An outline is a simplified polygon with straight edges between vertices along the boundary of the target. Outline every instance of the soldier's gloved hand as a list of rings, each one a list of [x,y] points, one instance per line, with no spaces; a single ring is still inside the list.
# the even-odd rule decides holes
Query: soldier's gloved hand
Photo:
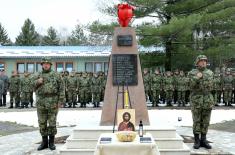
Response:
[[[200,72],[199,71],[196,75],[199,79],[203,77],[203,74]]]
[[[43,78],[40,78],[37,80],[37,84],[43,84]]]

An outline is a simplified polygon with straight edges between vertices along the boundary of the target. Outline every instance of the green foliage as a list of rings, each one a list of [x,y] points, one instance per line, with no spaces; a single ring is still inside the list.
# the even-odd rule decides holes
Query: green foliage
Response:
[[[1,24],[0,22],[0,45],[7,45],[11,44],[11,42],[8,36],[7,32]]]
[[[59,45],[59,41],[60,41],[58,37],[57,31],[52,27],[50,27],[47,31],[47,35],[43,37],[42,41],[42,45],[51,46],[57,46]]]
[[[35,31],[35,27],[33,23],[32,23],[30,19],[26,19],[19,35],[17,36],[15,44],[17,45],[24,46],[34,46],[39,45],[40,41],[39,38],[39,34]]]
[[[76,25],[75,28],[75,30],[73,30],[71,35],[68,39],[68,44],[73,46],[78,45],[86,45],[87,43],[87,38],[85,34],[84,35],[83,27],[80,25]]]

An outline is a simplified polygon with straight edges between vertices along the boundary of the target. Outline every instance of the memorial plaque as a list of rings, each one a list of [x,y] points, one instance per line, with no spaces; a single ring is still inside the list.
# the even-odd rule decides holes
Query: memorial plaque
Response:
[[[133,39],[131,35],[119,35],[118,34],[117,39],[118,46],[132,46]]]
[[[113,80],[113,85],[121,85],[124,83],[125,85],[129,85],[131,86],[136,85],[138,84],[137,67],[137,55],[135,54],[114,54],[113,53],[112,58]]]

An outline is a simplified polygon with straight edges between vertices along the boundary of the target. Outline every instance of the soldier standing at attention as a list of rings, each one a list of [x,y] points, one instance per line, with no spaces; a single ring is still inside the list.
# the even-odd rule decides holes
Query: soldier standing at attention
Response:
[[[158,106],[159,102],[159,98],[162,88],[162,77],[159,71],[160,70],[156,68],[154,73],[151,77],[153,78],[151,78],[152,84],[151,90],[153,92],[151,93],[153,96],[153,103],[152,105],[153,107]]]
[[[191,95],[190,95],[192,107],[191,109],[192,113],[193,123],[193,132],[195,141],[193,147],[196,149],[200,149],[198,148],[203,147],[207,149],[211,149],[213,147],[211,147],[206,139],[206,134],[207,134],[210,121],[211,114],[212,108],[214,105],[214,100],[213,96],[211,92],[213,89],[213,72],[205,67],[207,67],[207,57],[204,55],[199,55],[196,59],[195,63],[196,67],[196,69],[191,70],[188,74],[190,81]],[[201,140],[200,137],[200,133],[201,135]]]
[[[173,78],[171,74],[171,71],[167,71],[166,74],[166,75],[163,79],[163,86],[165,93],[165,99],[168,106],[172,106],[171,102],[173,101],[174,83],[173,85],[173,81],[174,82]]]
[[[15,100],[15,108],[20,108],[20,79],[18,75],[17,71],[12,71],[12,75],[9,80],[9,84],[10,100],[10,107],[8,108],[13,108],[13,104]]]
[[[31,98],[32,86],[31,77],[30,79],[29,74],[30,73],[26,72],[24,73],[24,77],[22,77],[20,84],[21,101],[21,108],[28,108],[29,103]]]
[[[99,107],[99,106],[101,99],[101,92],[103,85],[102,87],[102,83],[101,78],[98,78],[103,75],[96,73],[94,73],[91,84],[92,86],[91,92],[92,92],[93,99],[93,103],[94,107]]]
[[[2,102],[2,98],[4,91],[4,82],[1,78],[0,80],[0,107],[3,106]]]
[[[145,92],[146,99],[146,103],[148,100],[148,96],[150,100],[151,97],[151,89],[150,84],[151,86],[150,82],[151,84],[151,77],[148,69],[146,68],[144,68],[143,73],[143,80]]]
[[[233,77],[232,77],[230,69],[227,69],[225,75],[224,74],[222,82],[224,97],[225,105],[227,106],[231,106],[232,94],[232,88],[233,90],[232,85]]]
[[[215,72],[213,80],[214,82],[213,93],[215,104],[217,107],[218,105],[218,104],[220,101],[221,94],[222,90],[221,92],[222,88],[222,85],[220,73],[216,72]]]
[[[38,73],[37,78],[34,83],[35,84],[36,96],[37,100],[36,103],[38,119],[39,126],[41,137],[42,135],[42,141],[40,145],[37,150],[42,150],[46,148],[48,148],[48,135],[49,137],[49,147],[52,151],[56,149],[56,146],[54,144],[54,139],[57,132],[56,123],[57,115],[59,107],[64,103],[65,94],[64,89],[64,85],[61,77],[58,73],[54,72],[51,68],[52,64],[51,59],[47,57],[46,57],[44,58],[43,58],[41,63],[42,67],[42,71]]]
[[[79,94],[80,98],[81,106],[79,107],[83,107],[86,108],[86,104],[90,101],[89,100],[90,95],[89,97],[90,89],[90,82],[88,76],[87,78],[87,73],[85,72],[83,72],[82,76],[79,82],[81,83],[79,83],[80,91],[79,89],[80,96]]]
[[[1,69],[0,74],[0,79],[4,81],[4,90],[2,95],[3,97],[3,106],[6,106],[6,97],[9,84],[9,79],[7,75],[5,74],[5,70],[3,69]]]
[[[75,73],[76,72],[72,71],[67,80],[68,94],[68,102],[69,108],[71,108],[73,104],[73,108],[76,108],[77,95],[77,91],[78,85],[77,87],[78,83],[76,75],[75,77]]]
[[[178,106],[185,106],[186,100],[186,94],[187,86],[185,85],[189,84],[187,82],[188,80],[185,76],[183,71],[180,71],[180,78],[178,78],[178,83],[177,81],[178,85],[178,89],[177,93],[179,94],[177,94],[178,100]]]

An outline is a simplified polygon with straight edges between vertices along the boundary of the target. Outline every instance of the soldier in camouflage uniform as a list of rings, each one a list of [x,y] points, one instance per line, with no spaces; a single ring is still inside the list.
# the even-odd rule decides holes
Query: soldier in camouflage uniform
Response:
[[[46,148],[48,148],[48,135],[49,137],[49,147],[51,150],[55,150],[56,148],[54,144],[54,139],[57,132],[56,126],[56,122],[58,110],[60,106],[64,103],[65,95],[64,88],[64,84],[60,75],[52,70],[51,67],[52,66],[51,59],[48,57],[43,57],[41,63],[42,67],[42,71],[40,72],[36,75],[37,79],[34,83],[35,87],[37,101],[36,101],[38,120],[40,131],[42,138],[42,142],[38,148],[38,150],[42,150]]]
[[[213,72],[210,70],[206,68],[207,64],[207,57],[204,55],[199,55],[195,61],[196,69],[191,70],[188,74],[190,81],[191,94],[190,97],[192,106],[191,111],[192,111],[193,125],[193,130],[195,142],[193,147],[198,150],[200,147],[204,147],[207,149],[211,149],[211,147],[206,139],[206,134],[207,134],[210,121],[211,114],[212,108],[214,105],[214,99],[212,93],[211,94],[213,87]],[[201,139],[199,138],[201,133]]]
[[[17,71],[12,71],[12,75],[9,80],[9,84],[10,100],[10,107],[8,108],[13,108],[13,104],[15,100],[15,106],[16,108],[20,108],[20,79],[18,75]]]
[[[217,72],[214,74],[213,82],[214,82],[213,92],[215,104],[217,106],[220,101],[221,94],[222,90],[222,83],[220,74]]]
[[[146,100],[147,102],[148,98],[148,96],[150,100],[151,96],[151,77],[148,69],[146,68],[144,68],[143,75],[143,80],[145,92]]]
[[[233,70],[233,104],[235,104],[235,70]]]
[[[6,106],[6,98],[7,92],[9,85],[9,79],[7,75],[5,75],[5,71],[3,68],[0,72],[0,78],[3,82],[4,80],[4,90],[2,95],[3,99],[3,106]]]
[[[78,72],[76,73],[77,81],[77,103],[80,103],[80,84],[82,72]]]
[[[179,95],[179,91],[180,83],[179,84],[180,80],[179,82],[180,78],[179,71],[180,70],[176,69],[173,76],[173,80],[174,90],[173,95],[174,103],[178,103],[179,100],[178,95]]]
[[[63,107],[66,107],[66,105],[68,102],[68,82],[69,72],[68,71],[64,71],[63,74],[63,78],[62,79],[64,84],[65,94],[65,102]]]
[[[76,75],[75,77],[75,72],[73,71],[70,75],[67,80],[67,84],[68,98],[68,104],[70,109],[73,106],[74,109],[76,106],[77,97],[77,93],[78,83]]]
[[[4,91],[4,87],[5,89],[4,84],[4,82],[1,78],[0,81],[0,106],[3,106],[2,102],[2,98]]]
[[[222,80],[223,91],[224,95],[223,94],[224,98],[225,104],[227,106],[231,106],[232,94],[232,84],[233,78],[231,74],[230,69],[227,69],[227,70]]]
[[[21,108],[28,108],[29,103],[31,98],[31,94],[33,87],[32,88],[33,83],[30,77],[29,73],[25,72],[24,75],[25,76],[21,78],[20,85],[21,101]]]
[[[178,85],[177,88],[177,94],[178,102],[178,106],[185,106],[186,100],[186,93],[188,81],[188,80],[187,76],[186,78],[183,71],[180,71],[178,80],[177,85]]]
[[[32,108],[33,106],[34,98],[33,100],[34,86],[33,84],[34,80],[33,75],[29,73],[30,78],[32,85],[31,83],[30,96],[30,104]]]
[[[153,102],[152,106],[155,107],[153,106],[158,106],[159,102],[159,98],[162,88],[162,77],[158,69],[155,69],[155,71],[153,75],[150,77],[152,77],[151,80],[152,85],[151,89],[152,93],[151,93],[153,96]]]
[[[82,75],[82,78],[81,76],[79,83],[80,81],[79,86],[80,88],[79,93],[81,105],[80,107],[84,107],[85,108],[87,103],[89,102],[89,98],[90,96],[89,94],[91,90],[90,88],[91,84],[90,86],[90,81],[88,77],[87,78],[87,74],[85,71]]]
[[[91,83],[92,87],[91,92],[92,92],[93,100],[94,107],[99,107],[99,106],[101,99],[101,91],[103,86],[102,83],[102,81],[103,83],[102,78],[98,78],[103,75],[99,74],[99,76],[96,74],[98,73],[94,73]]]
[[[174,86],[173,82],[174,82],[172,75],[171,77],[171,73],[172,72],[168,71],[167,70],[166,75],[163,79],[163,88],[165,92],[165,97],[167,105],[169,106],[173,105],[171,103],[173,100],[173,96]]]

